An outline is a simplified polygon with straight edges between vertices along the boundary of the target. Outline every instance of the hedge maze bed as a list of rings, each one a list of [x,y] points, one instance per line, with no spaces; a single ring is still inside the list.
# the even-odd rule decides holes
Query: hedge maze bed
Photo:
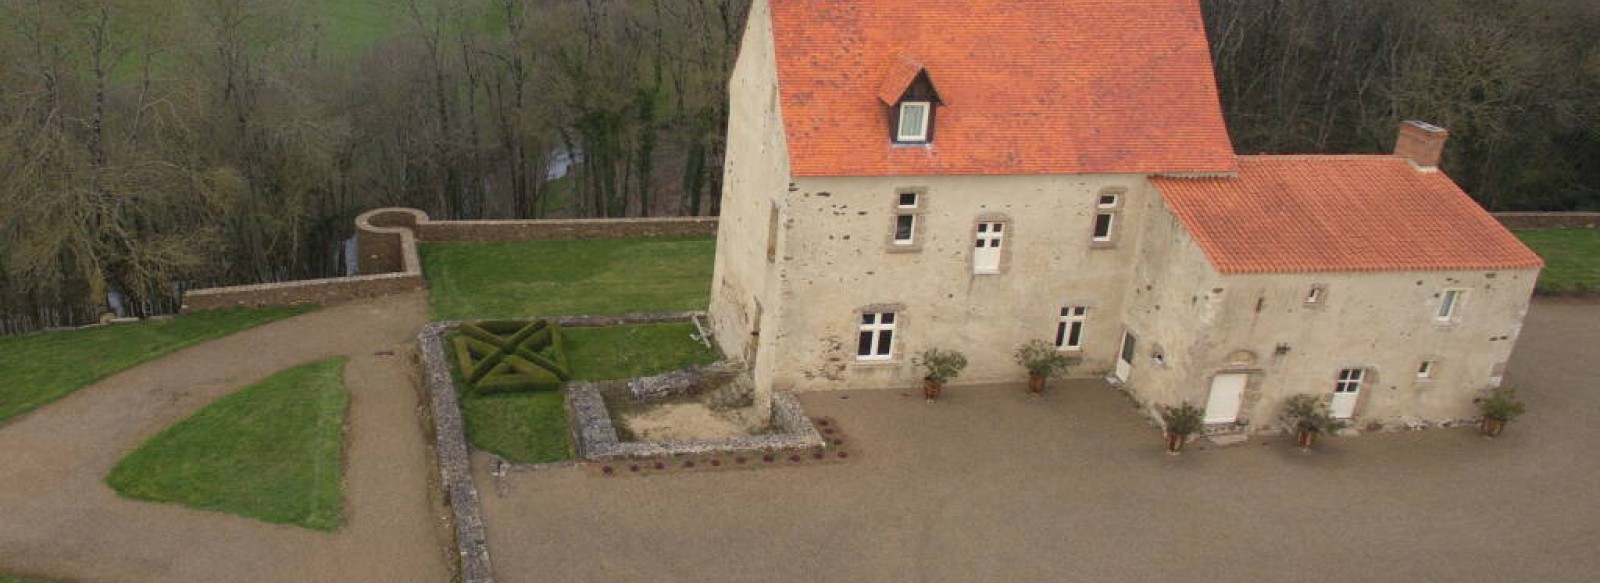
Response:
[[[497,394],[559,391],[571,377],[560,325],[546,320],[528,321],[509,320],[462,324],[459,329],[460,334],[454,338],[456,357],[466,385],[476,394],[482,396]]]

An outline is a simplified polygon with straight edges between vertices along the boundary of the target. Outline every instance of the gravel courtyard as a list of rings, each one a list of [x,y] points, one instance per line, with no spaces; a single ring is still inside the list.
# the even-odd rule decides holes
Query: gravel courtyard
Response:
[[[1600,344],[1600,304],[1540,302],[1533,306],[1508,381],[1520,387],[1531,411],[1499,440],[1481,439],[1471,428],[1326,439],[1313,454],[1302,454],[1280,437],[1223,449],[1198,443],[1177,459],[1161,453],[1159,435],[1135,415],[1122,395],[1095,382],[1059,383],[1043,401],[1029,401],[1020,386],[953,389],[940,404],[926,404],[908,392],[813,393],[802,397],[814,416],[834,416],[857,444],[852,462],[824,466],[610,478],[574,468],[492,477],[482,463],[477,470],[498,581],[1139,581],[1197,579],[1216,581],[1592,581],[1600,562],[1600,460],[1590,443],[1600,438],[1600,395],[1593,377]]]

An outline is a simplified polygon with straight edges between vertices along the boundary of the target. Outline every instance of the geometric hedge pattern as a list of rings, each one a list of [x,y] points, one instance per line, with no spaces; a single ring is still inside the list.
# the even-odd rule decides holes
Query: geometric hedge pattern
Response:
[[[560,390],[571,377],[559,324],[541,320],[533,321],[509,320],[464,324],[459,327],[460,334],[454,340],[459,369],[468,386],[478,395]]]

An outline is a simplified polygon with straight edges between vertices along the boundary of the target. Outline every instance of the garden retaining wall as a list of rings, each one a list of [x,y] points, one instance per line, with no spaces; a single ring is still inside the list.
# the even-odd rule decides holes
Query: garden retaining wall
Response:
[[[1588,229],[1600,228],[1600,212],[1504,212],[1493,214],[1503,225],[1512,230],[1540,230],[1581,228]]]
[[[196,290],[186,293],[182,311],[189,312],[241,307],[291,306],[309,304],[330,304],[426,289],[417,244],[421,242],[481,242],[576,239],[698,237],[716,236],[719,220],[714,217],[689,217],[500,221],[432,221],[424,211],[405,208],[384,208],[365,212],[355,219],[359,276]]]

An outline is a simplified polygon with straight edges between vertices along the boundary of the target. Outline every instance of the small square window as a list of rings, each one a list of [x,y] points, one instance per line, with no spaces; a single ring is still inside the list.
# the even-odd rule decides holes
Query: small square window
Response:
[[[1099,208],[1117,208],[1119,201],[1119,196],[1115,194],[1105,194],[1100,196],[1098,204]]]
[[[1304,300],[1306,304],[1319,304],[1323,302],[1325,295],[1326,287],[1322,285],[1314,285],[1309,290]]]
[[[899,196],[898,207],[903,208],[916,208],[918,205],[918,193],[901,193]]]
[[[1424,360],[1419,365],[1417,371],[1417,379],[1434,379],[1438,368],[1438,362],[1433,360]]]

